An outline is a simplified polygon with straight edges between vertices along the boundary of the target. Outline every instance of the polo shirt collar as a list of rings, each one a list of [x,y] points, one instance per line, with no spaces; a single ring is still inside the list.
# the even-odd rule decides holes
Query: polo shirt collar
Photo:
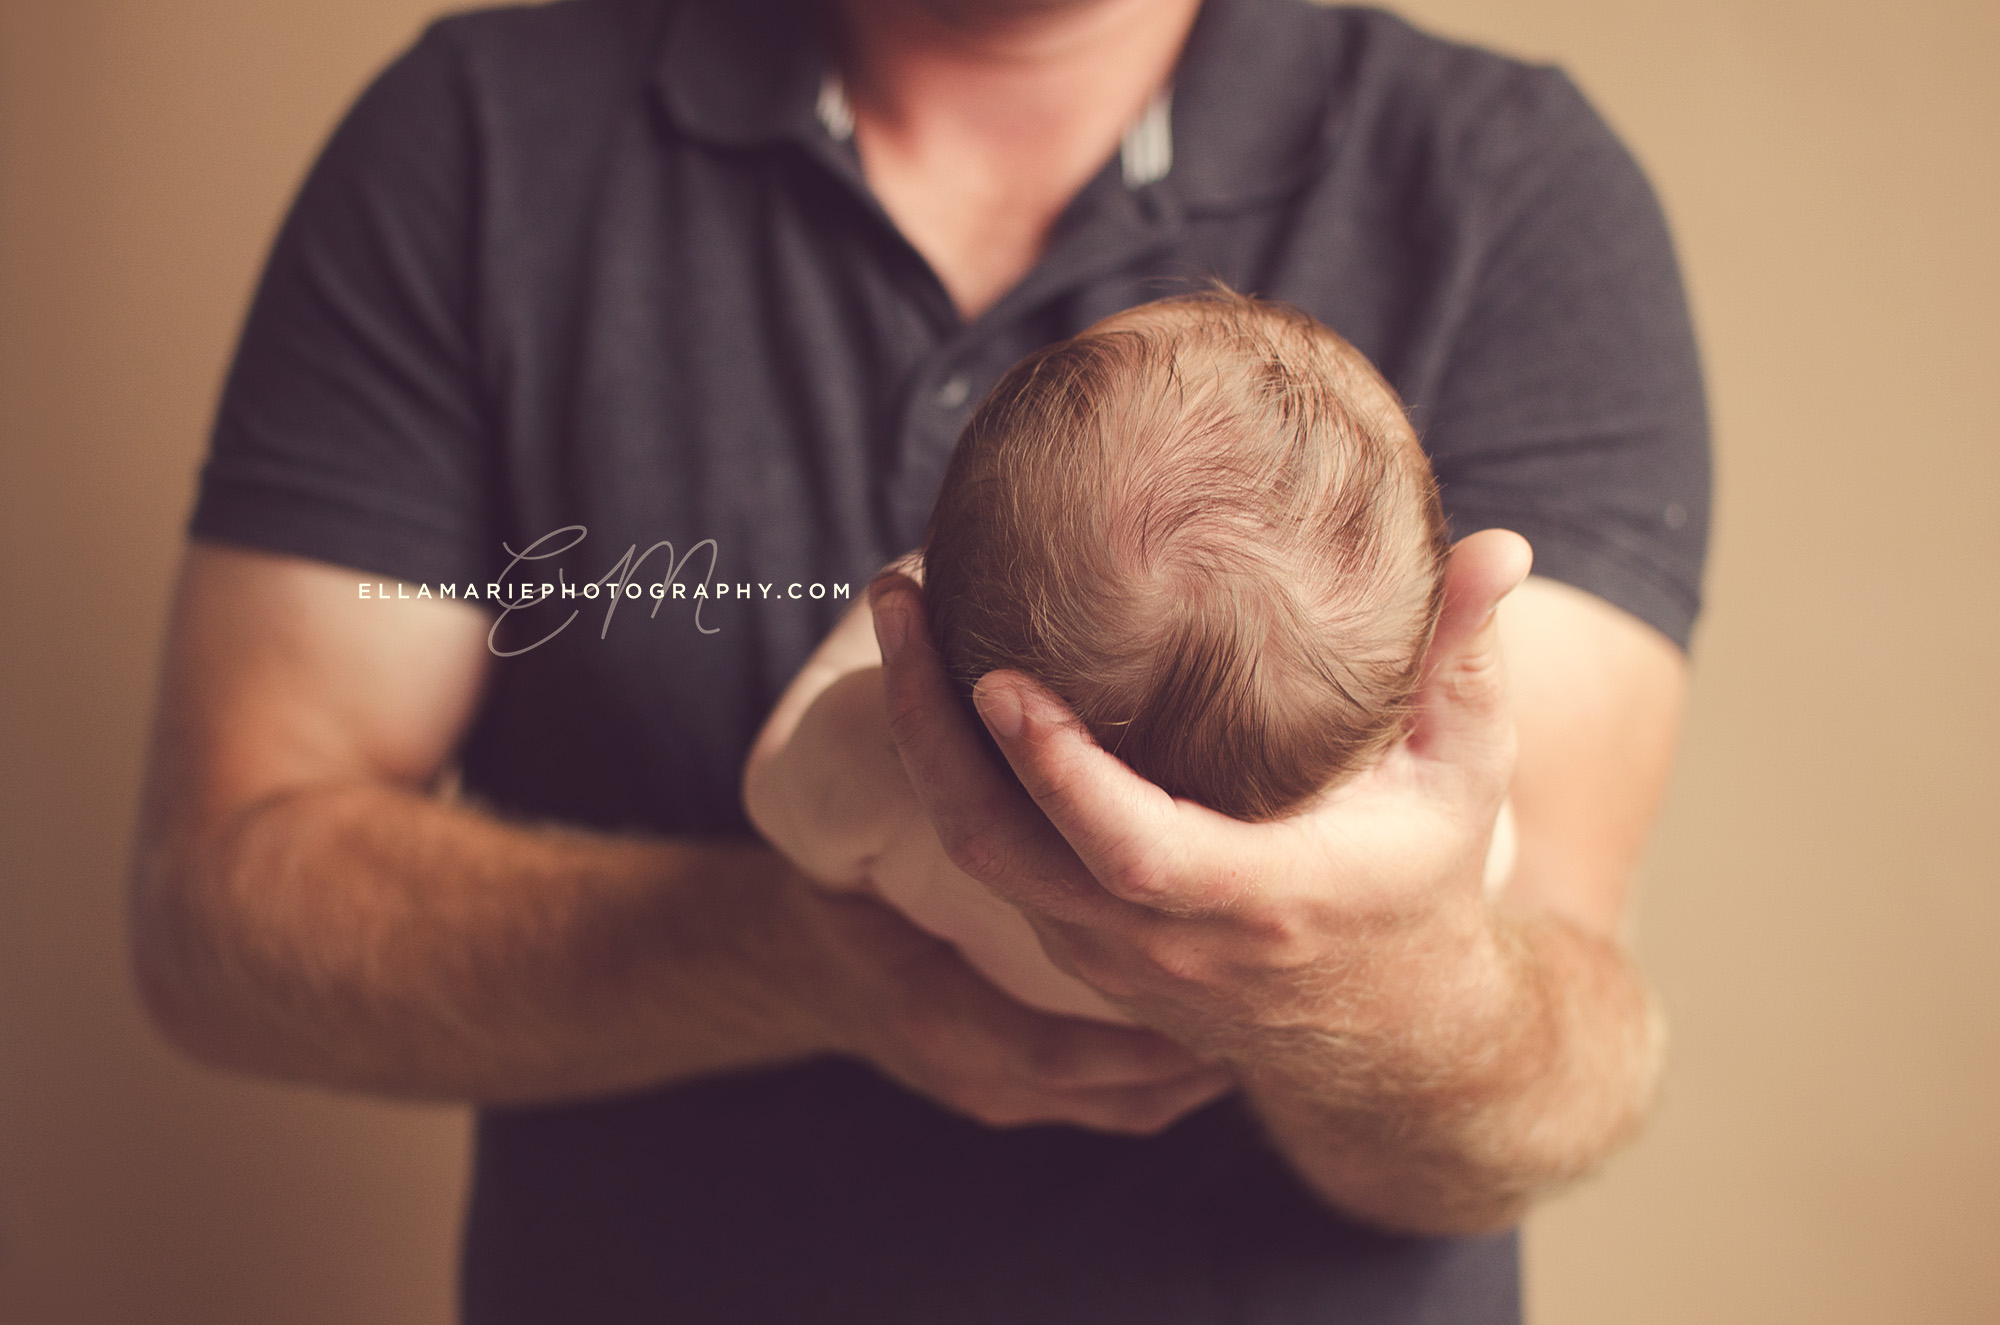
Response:
[[[1323,167],[1334,127],[1330,110],[1339,68],[1331,24],[1322,6],[1302,0],[1205,0],[1176,73],[1172,105],[1173,167],[1165,181],[1175,198],[1190,211],[1227,210],[1287,196]]]
[[[827,64],[819,5],[807,0],[683,0],[671,18],[657,75],[658,88],[674,121],[693,136],[725,146],[747,147],[772,143],[813,131],[818,126],[814,110]]]
[[[1224,210],[1285,196],[1321,167],[1334,127],[1329,109],[1340,63],[1324,13],[1304,0],[1205,0],[1175,76],[1171,102],[1171,170],[1155,186],[1192,211]],[[672,18],[658,69],[658,86],[669,112],[686,132],[721,146],[754,146],[825,133],[816,110],[828,64],[820,4],[810,0],[684,0]]]

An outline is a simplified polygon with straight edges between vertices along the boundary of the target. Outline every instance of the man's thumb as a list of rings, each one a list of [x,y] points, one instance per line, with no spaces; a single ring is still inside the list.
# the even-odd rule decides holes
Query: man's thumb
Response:
[[[1431,758],[1452,758],[1451,745],[1468,741],[1486,747],[1506,740],[1508,731],[1507,699],[1494,614],[1498,603],[1527,577],[1533,553],[1525,539],[1509,530],[1489,529],[1468,536],[1453,546],[1445,570],[1443,604],[1419,686],[1417,724],[1410,743],[1417,752]]]

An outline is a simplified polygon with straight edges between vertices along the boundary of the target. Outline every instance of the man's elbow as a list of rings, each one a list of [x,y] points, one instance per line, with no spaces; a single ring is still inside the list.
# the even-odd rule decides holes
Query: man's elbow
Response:
[[[1524,1220],[1538,1193],[1504,1181],[1482,1181],[1461,1169],[1446,1173],[1401,1172],[1360,1176],[1351,1171],[1319,1176],[1301,1169],[1301,1175],[1321,1199],[1347,1217],[1391,1233],[1429,1237],[1486,1235],[1510,1230]]]
[[[1301,1177],[1327,1202],[1349,1216],[1391,1232],[1425,1236],[1464,1236],[1497,1233],[1517,1226],[1536,1205],[1595,1175],[1607,1160],[1637,1139],[1655,1102],[1664,1054],[1662,1025],[1655,1013],[1632,1047],[1632,1056],[1593,1091],[1590,1109],[1570,1116],[1498,1116],[1389,1159],[1394,1144],[1286,1146]]]
[[[141,840],[131,867],[127,898],[127,955],[129,972],[141,1006],[155,1029],[172,1046],[204,1066],[231,1069],[241,1068],[210,980],[203,974],[213,963],[214,941],[202,935],[203,924],[194,897],[197,885],[190,865],[162,844]]]

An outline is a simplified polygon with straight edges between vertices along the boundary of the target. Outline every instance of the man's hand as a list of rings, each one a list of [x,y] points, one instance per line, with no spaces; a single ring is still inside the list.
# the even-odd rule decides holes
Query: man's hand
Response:
[[[746,763],[743,798],[752,823],[800,870],[835,889],[859,889],[860,895],[828,896],[808,887],[795,900],[816,957],[815,1003],[828,1026],[827,1040],[950,1109],[996,1127],[1056,1122],[1115,1132],[1152,1133],[1229,1088],[1230,1076],[1155,1033],[1038,1011],[999,989],[953,946],[910,922],[913,917],[946,934],[964,917],[951,881],[926,893],[918,877],[946,866],[888,735],[880,667],[868,606],[862,601],[822,643],[774,708]],[[976,901],[1021,923],[971,881],[956,880]],[[909,911],[883,905],[867,895],[871,888]],[[990,942],[1005,942],[1012,930],[982,934]],[[929,909],[912,890],[933,898]]]
[[[218,1066],[345,1088],[488,1103],[576,1097],[833,1052],[854,1053],[945,1104],[997,1125],[1057,1120],[1115,1131],[1150,1132],[1221,1090],[1222,1076],[1155,1034],[1029,1013],[986,985],[949,949],[870,900],[828,898],[764,844],[628,838],[507,822],[428,793],[472,713],[486,666],[486,617],[465,605],[411,600],[390,611],[356,600],[353,573],[313,562],[200,544],[189,552],[176,601],[133,887],[134,957],[154,1019],[186,1050]]]
[[[975,700],[1018,780],[991,764],[937,666],[914,589],[889,576],[874,588],[894,737],[952,860],[1031,916],[1055,959],[1145,1022],[1236,1069],[1296,1167],[1331,1199],[1388,1224],[1427,1229],[1490,1227],[1516,1217],[1527,1194],[1580,1172],[1628,1130],[1642,1107],[1654,1069],[1646,1001],[1612,935],[1589,928],[1623,887],[1603,860],[1584,886],[1523,879],[1496,906],[1479,885],[1496,813],[1514,778],[1515,732],[1499,662],[1493,608],[1528,572],[1528,548],[1517,536],[1494,530],[1462,541],[1448,568],[1445,611],[1428,661],[1412,735],[1378,767],[1291,820],[1248,826],[1168,796],[1095,746],[1055,698],[1018,673],[982,678]],[[1524,863],[1577,857],[1548,845],[1564,828],[1529,815],[1531,807],[1577,808],[1578,798],[1518,784]],[[1658,795],[1653,769],[1559,770],[1561,776],[1625,777],[1619,795]]]
[[[827,1048],[806,977],[816,956],[785,900],[806,886],[767,848],[751,842],[662,841],[511,823],[429,792],[472,716],[488,666],[487,617],[474,606],[413,599],[389,607],[357,600],[354,572],[299,559],[199,543],[189,550],[176,594],[132,885],[134,957],[141,990],[159,1026],[192,1055],[219,1066],[346,1088],[483,1102],[547,1100],[643,1086],[668,1079],[795,1058]]]
[[[798,901],[811,917],[829,993],[822,1013],[832,1025],[831,1042],[946,1107],[996,1128],[1056,1122],[1116,1133],[1151,1134],[1232,1088],[1231,1076],[1154,1032],[1041,1013],[1002,993],[968,965],[951,945],[918,929],[891,909],[868,897],[816,894],[810,888]]]

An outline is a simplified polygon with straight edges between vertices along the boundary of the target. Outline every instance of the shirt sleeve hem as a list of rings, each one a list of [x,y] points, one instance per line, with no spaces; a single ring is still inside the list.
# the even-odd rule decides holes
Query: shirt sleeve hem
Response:
[[[322,494],[307,495],[276,484],[207,475],[188,528],[191,537],[267,552],[300,557],[417,584],[484,583],[496,568],[476,552],[471,539],[379,509],[367,509],[330,501]]]
[[[1632,615],[1667,637],[1684,655],[1690,650],[1693,628],[1700,610],[1699,593],[1664,577],[1658,569],[1640,564],[1617,548],[1577,531],[1526,512],[1486,510],[1452,512],[1452,537],[1459,538],[1482,529],[1505,528],[1523,535],[1534,550],[1532,574],[1577,587]]]

